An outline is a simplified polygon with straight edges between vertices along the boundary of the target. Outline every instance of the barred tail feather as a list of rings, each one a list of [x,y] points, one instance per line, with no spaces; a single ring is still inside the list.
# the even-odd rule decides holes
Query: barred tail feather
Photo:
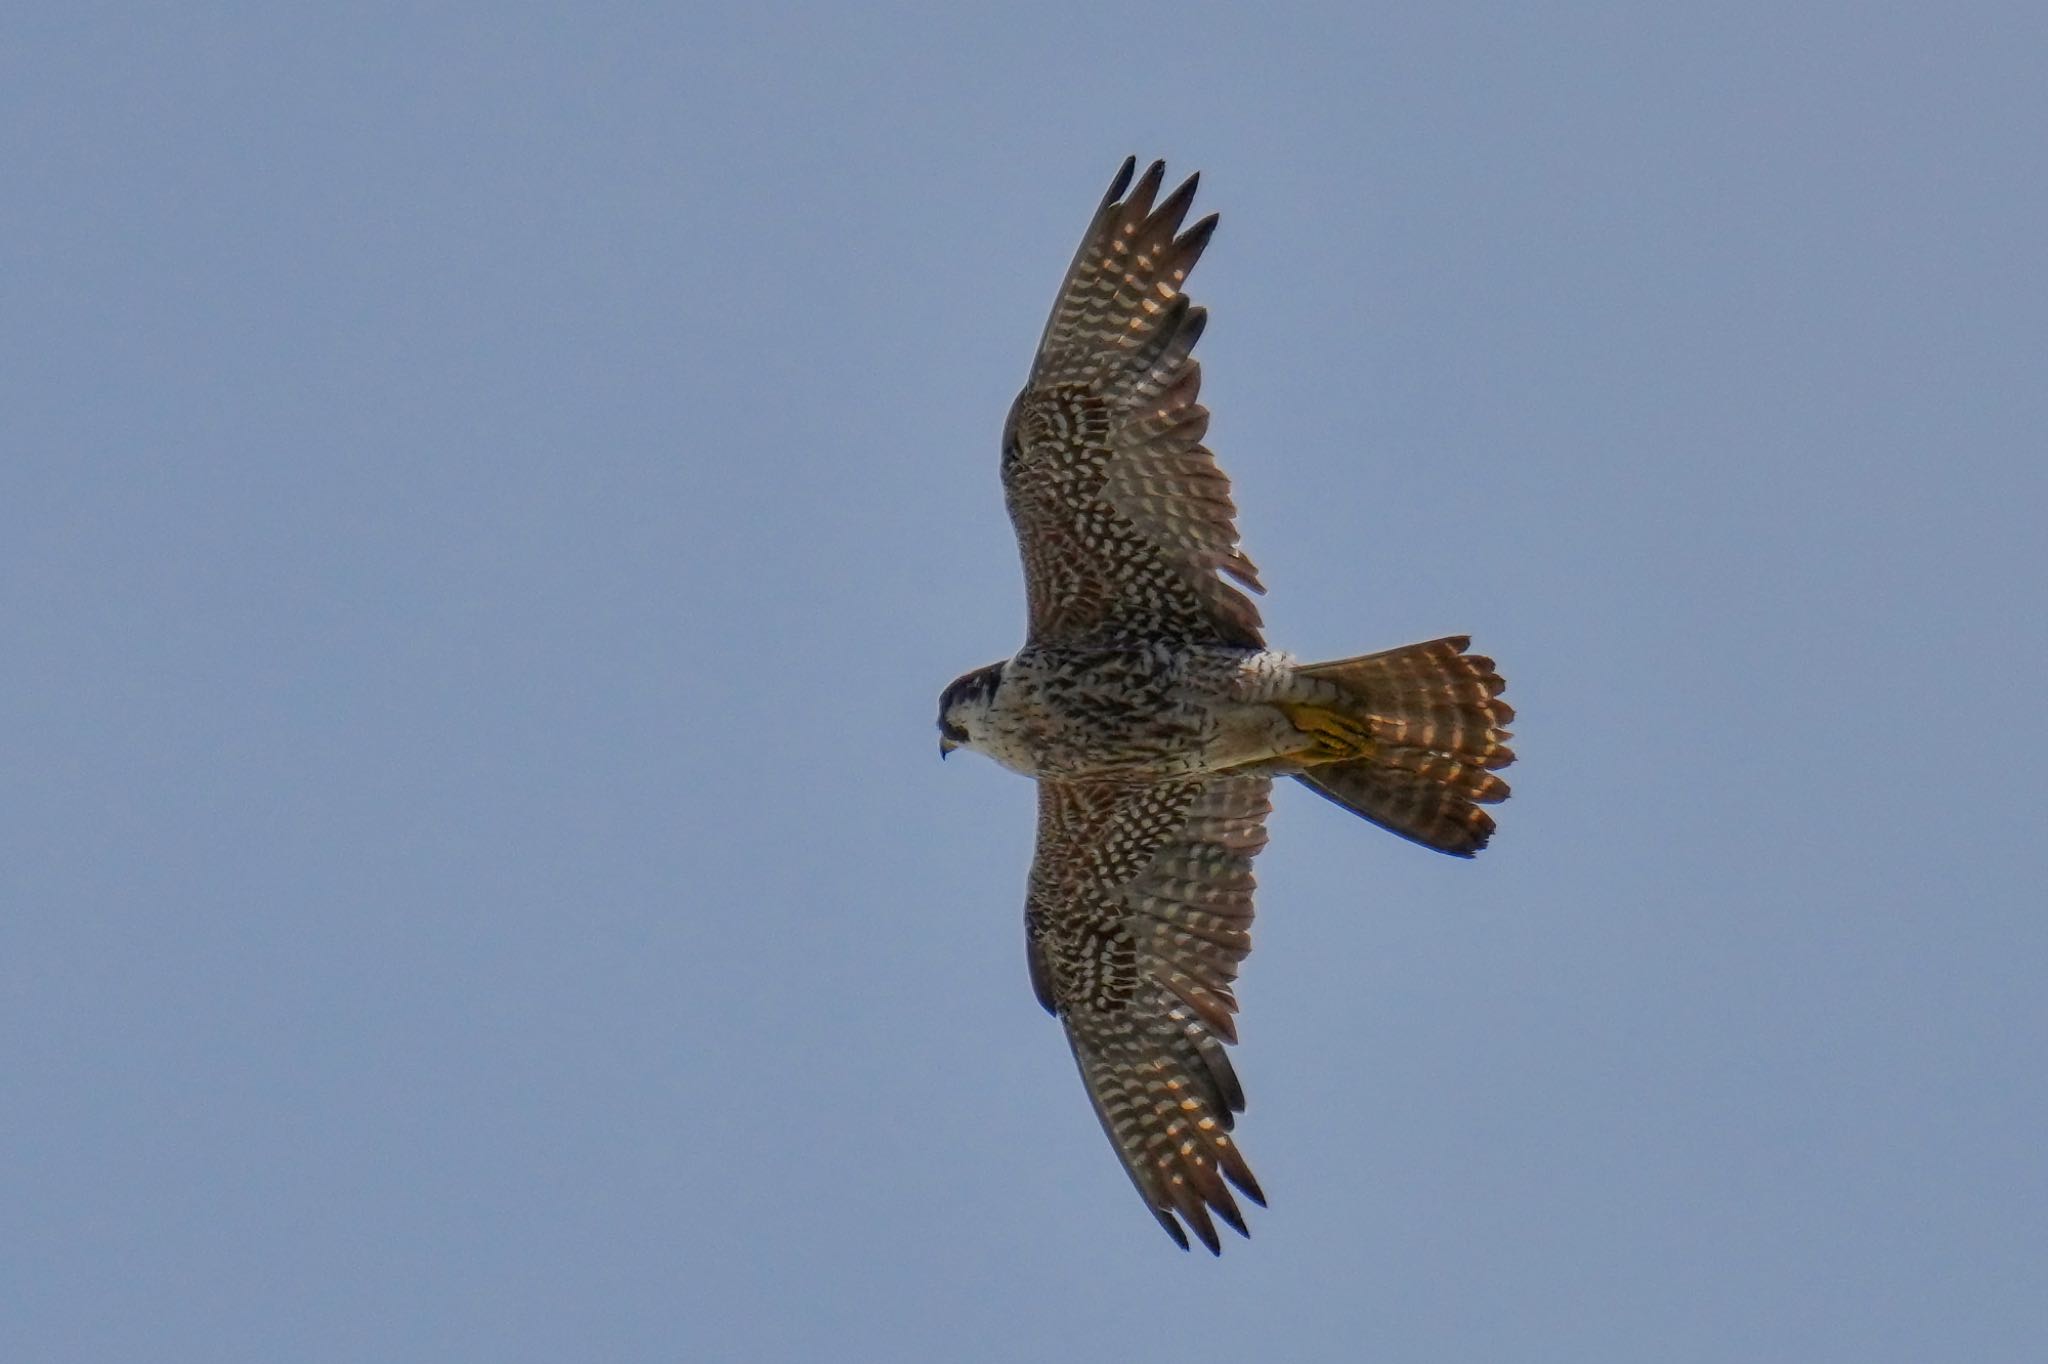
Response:
[[[1298,780],[1327,799],[1397,835],[1439,851],[1469,858],[1485,847],[1495,827],[1493,818],[1471,801],[1430,779],[1384,766],[1368,759],[1319,766],[1297,774]]]
[[[1498,697],[1505,685],[1490,658],[1465,653],[1470,638],[1454,636],[1370,655],[1306,666],[1299,674],[1333,683],[1353,702],[1344,717],[1371,738],[1363,755],[1315,765],[1297,775],[1302,782],[1339,805],[1403,837],[1449,854],[1471,856],[1486,845],[1495,823],[1479,805],[1504,801],[1510,788],[1493,770],[1509,765],[1515,756],[1506,743],[1514,709]]]

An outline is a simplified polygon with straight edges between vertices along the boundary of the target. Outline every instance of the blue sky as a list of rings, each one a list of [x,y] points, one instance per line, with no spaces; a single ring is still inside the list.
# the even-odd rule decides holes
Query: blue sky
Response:
[[[2048,1353],[2042,761],[2048,320],[2039,6],[796,6],[54,7],[8,19],[0,57],[0,718],[1,1355],[24,1360],[1291,1359],[2036,1360]],[[989,763],[934,755],[937,690],[1019,642],[1022,593],[995,477],[996,437],[1055,285],[1100,190],[1127,153],[1196,171],[1223,224],[1198,274],[1206,393],[1277,643],[1327,657],[1468,630],[1509,677],[1521,758],[1494,846],[1473,863],[1425,855],[1294,789],[1280,792],[1242,997],[1243,1143],[1273,1203],[1220,1261],[1178,1254],[1136,1203],[1025,980],[1020,919],[1033,793]]]

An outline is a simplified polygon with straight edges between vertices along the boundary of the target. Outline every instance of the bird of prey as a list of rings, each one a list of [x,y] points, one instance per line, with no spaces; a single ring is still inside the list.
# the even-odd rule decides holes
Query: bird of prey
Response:
[[[1192,353],[1207,317],[1182,291],[1218,220],[1211,214],[1182,231],[1198,178],[1161,197],[1163,162],[1134,178],[1134,158],[1117,172],[1066,275],[1003,436],[1000,475],[1022,556],[1028,608],[1028,639],[1015,657],[966,673],[943,690],[938,713],[941,753],[967,746],[1038,782],[1037,843],[1024,906],[1030,980],[1039,1002],[1061,1021],[1097,1116],[1148,1209],[1183,1250],[1190,1232],[1219,1254],[1215,1219],[1249,1235],[1230,1186],[1262,1206],[1265,1198],[1230,1132],[1246,1101],[1223,1044],[1235,1041],[1233,980],[1250,946],[1254,858],[1264,845],[1271,781],[1290,776],[1355,814],[1422,846],[1468,858],[1487,843],[1494,822],[1480,806],[1505,799],[1510,711],[1495,666],[1459,636],[1313,665],[1266,647],[1250,592],[1264,590],[1239,541],[1229,483],[1203,442],[1208,424]]]

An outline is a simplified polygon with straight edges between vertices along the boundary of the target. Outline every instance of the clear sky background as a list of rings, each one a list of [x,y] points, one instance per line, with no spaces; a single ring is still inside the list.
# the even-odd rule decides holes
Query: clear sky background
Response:
[[[2048,1357],[2048,902],[2042,786],[2048,329],[2048,10],[2000,5],[804,6],[39,6],[5,20],[0,77],[0,1356],[12,1361],[1112,1360],[2035,1361]],[[1033,791],[979,758],[936,759],[936,692],[1021,639],[1021,587],[996,479],[996,438],[1059,276],[1101,191],[1127,152],[1196,171],[1223,224],[1198,275],[1207,399],[1276,642],[1316,658],[1468,630],[1509,676],[1521,757],[1494,846],[1474,863],[1427,855],[1291,787],[1279,793],[1243,998],[1244,1145],[1273,1202],[1219,1261],[1174,1251],[1132,1195],[1026,982],[1020,921]]]

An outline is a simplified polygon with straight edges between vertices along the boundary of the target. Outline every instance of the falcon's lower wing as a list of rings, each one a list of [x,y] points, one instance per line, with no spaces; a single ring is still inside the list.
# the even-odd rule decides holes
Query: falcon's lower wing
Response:
[[[1257,1203],[1265,1199],[1229,1132],[1245,1100],[1223,1045],[1235,1040],[1233,979],[1250,946],[1253,888],[1251,861],[1264,845],[1271,782],[1265,777],[1227,777],[1144,786],[1041,780],[1037,850],[1026,903],[1032,980],[1042,1003],[1061,1018],[1098,1116],[1142,1197],[1169,1234],[1185,1248],[1189,1240],[1176,1216],[1215,1254],[1221,1249],[1211,1214],[1248,1235],[1226,1180]]]

